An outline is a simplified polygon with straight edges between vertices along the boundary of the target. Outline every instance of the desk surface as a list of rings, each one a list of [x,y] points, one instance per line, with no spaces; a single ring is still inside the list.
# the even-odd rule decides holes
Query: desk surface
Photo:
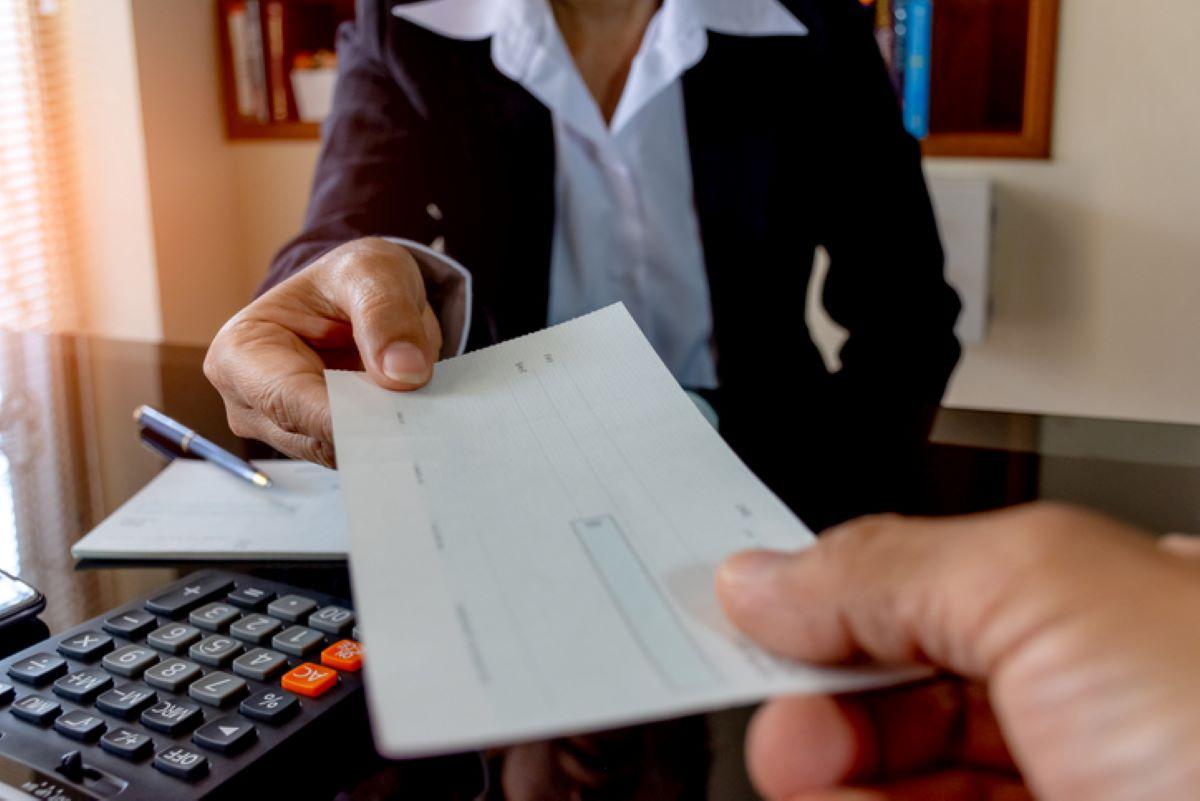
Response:
[[[251,457],[270,455],[263,446],[238,440],[227,431],[221,400],[202,375],[203,348],[113,341],[87,337],[0,333],[0,567],[33,582],[50,600],[43,618],[55,632],[142,594],[191,568],[76,568],[69,546],[164,467],[162,458],[139,443],[130,413],[141,402],[155,405],[232,450]],[[911,508],[922,513],[962,513],[1044,497],[1086,503],[1155,530],[1200,530],[1200,428],[944,410]],[[582,797],[599,799],[752,798],[742,770],[740,743],[748,711],[741,710],[573,740],[527,745],[457,762],[434,761],[423,775],[422,797],[429,797],[430,776],[445,776],[441,798],[470,798],[481,763],[492,773],[488,798],[528,799]],[[257,564],[253,570],[345,595],[346,575],[343,567]],[[411,791],[404,779],[412,770],[384,766],[363,798]],[[593,788],[577,797],[572,789]]]

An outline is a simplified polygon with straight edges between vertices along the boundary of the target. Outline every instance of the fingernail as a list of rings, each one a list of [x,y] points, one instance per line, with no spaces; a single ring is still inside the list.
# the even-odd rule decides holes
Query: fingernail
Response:
[[[739,553],[731,557],[721,564],[718,570],[718,579],[727,589],[737,592],[750,587],[760,586],[769,579],[788,559],[788,554],[770,551],[759,550]]]
[[[384,350],[381,361],[384,374],[393,381],[410,384],[419,384],[425,382],[428,376],[429,368],[428,362],[421,350],[411,343],[405,342],[394,342]]]

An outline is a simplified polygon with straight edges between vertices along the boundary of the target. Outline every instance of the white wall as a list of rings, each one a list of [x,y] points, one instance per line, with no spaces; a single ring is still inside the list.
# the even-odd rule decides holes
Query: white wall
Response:
[[[131,5],[113,0],[70,0],[67,18],[68,67],[72,88],[72,121],[76,146],[73,154],[78,171],[81,246],[75,274],[79,283],[82,330],[125,339],[156,340],[163,337],[142,123],[142,111],[134,44]]]
[[[1105,417],[1200,423],[1200,146],[1200,96],[1193,77],[1200,73],[1200,6],[1191,0],[1156,0],[1152,3],[1130,3],[1125,0],[1063,0],[1053,162],[939,162],[930,164],[932,174],[987,173],[998,181],[993,323],[986,343],[968,349],[947,401],[953,406]]]

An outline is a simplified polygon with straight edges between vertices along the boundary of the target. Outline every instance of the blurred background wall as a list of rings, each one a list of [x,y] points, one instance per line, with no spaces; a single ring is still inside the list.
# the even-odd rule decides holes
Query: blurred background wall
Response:
[[[1157,0],[1151,5],[1115,0],[1063,0],[1052,161],[929,161],[933,176],[986,175],[996,180],[997,224],[993,258],[993,308],[987,339],[968,348],[949,395],[949,406],[1200,424],[1200,374],[1194,353],[1200,341],[1200,103],[1192,77],[1200,72],[1200,7],[1188,0]],[[117,336],[202,343],[248,299],[274,252],[299,226],[318,145],[313,142],[229,143],[224,139],[217,81],[215,19],[209,0],[69,0],[77,6],[77,66],[82,80],[80,115],[89,255],[85,291],[88,329]],[[831,348],[839,336],[827,322],[816,321],[819,339]],[[119,35],[133,44],[132,52],[113,45]],[[88,43],[103,28],[105,44]]]

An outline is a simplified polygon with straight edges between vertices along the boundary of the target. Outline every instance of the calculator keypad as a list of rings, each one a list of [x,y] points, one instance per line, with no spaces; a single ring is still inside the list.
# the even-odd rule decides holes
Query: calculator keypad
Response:
[[[242,650],[241,644],[227,636],[217,635],[212,635],[192,645],[189,651],[189,656],[199,663],[212,667],[223,668],[230,663]]]
[[[247,584],[239,587],[228,594],[226,599],[233,604],[247,610],[258,610],[275,598],[275,593],[268,588]]]
[[[103,720],[99,715],[82,710],[75,709],[66,712],[56,718],[53,725],[55,730],[61,734],[72,739],[85,742],[94,742],[105,732],[106,726]]]
[[[190,703],[161,700],[141,713],[140,719],[141,723],[149,728],[166,734],[175,735],[193,728],[203,720],[203,714],[200,707]]]
[[[135,609],[108,618],[103,625],[104,630],[110,634],[128,639],[139,639],[147,634],[157,626],[157,619],[155,615],[143,610]]]
[[[316,602],[303,596],[294,594],[289,594],[281,597],[268,605],[268,615],[292,623],[297,623],[317,608]]]
[[[127,683],[104,693],[96,699],[96,707],[106,713],[128,720],[136,719],[141,711],[157,701],[157,693],[148,687],[137,683]]]
[[[43,686],[66,673],[68,669],[66,660],[54,654],[46,653],[37,653],[14,664],[8,669],[8,676],[25,684],[37,687]]]
[[[129,605],[2,663],[11,684],[0,680],[0,712],[22,721],[4,730],[11,736],[44,739],[53,766],[65,751],[129,780],[134,797],[144,799],[135,770],[148,772],[157,797],[170,797],[163,783],[224,780],[243,766],[239,754],[252,762],[263,748],[273,748],[313,718],[307,714],[297,719],[302,707],[318,714],[341,697],[333,691],[361,667],[361,645],[344,638],[355,625],[354,611],[321,595],[292,592],[273,582],[247,581],[214,571],[200,573],[137,606]],[[208,793],[213,785],[202,783],[196,789]],[[20,695],[19,687],[42,688]],[[127,763],[124,773],[114,762],[118,759]],[[358,678],[348,679],[357,691]]]
[[[182,692],[189,684],[197,679],[203,674],[199,665],[180,658],[170,658],[147,670],[143,677],[144,681],[153,687],[175,693]]]
[[[258,692],[245,700],[240,704],[239,711],[248,717],[271,724],[277,725],[287,720],[299,710],[299,703],[297,698],[292,694],[276,689],[266,689]]]
[[[21,720],[43,726],[48,724],[62,712],[62,708],[56,701],[37,695],[26,695],[12,705],[12,713]]]
[[[177,619],[192,609],[211,600],[232,587],[232,581],[222,576],[206,576],[190,582],[179,588],[160,595],[147,601],[144,609],[153,614]]]
[[[308,620],[308,625],[312,628],[331,635],[341,635],[354,626],[355,615],[351,610],[338,606],[326,606],[311,614]]]
[[[209,603],[191,612],[188,620],[194,625],[211,632],[224,633],[232,622],[238,619],[240,615],[239,609],[232,605],[225,603]]]
[[[287,664],[287,657],[283,654],[263,648],[256,648],[236,658],[232,666],[233,672],[239,676],[260,681],[268,681],[281,671]]]
[[[95,668],[87,668],[59,678],[53,685],[54,692],[58,695],[78,703],[91,703],[101,693],[113,687],[113,681],[110,675],[101,669]]]
[[[179,654],[185,652],[188,647],[203,636],[203,632],[194,626],[180,623],[171,623],[155,630],[146,637],[146,643],[157,650],[172,654]]]
[[[129,728],[118,726],[105,733],[100,742],[101,747],[106,751],[129,761],[137,761],[146,757],[153,749],[153,740],[147,735]]]
[[[317,698],[336,687],[338,679],[337,672],[332,669],[306,662],[293,669],[283,676],[280,686],[289,691],[311,698]]]
[[[218,671],[209,674],[203,678],[192,683],[188,689],[188,693],[191,698],[204,704],[220,708],[232,705],[246,695],[248,686],[244,680],[227,673]]]
[[[241,717],[231,715],[213,721],[198,729],[193,735],[192,741],[202,748],[224,754],[230,754],[240,752],[253,743],[258,736],[253,724]]]
[[[154,651],[146,646],[131,644],[118,649],[106,655],[102,660],[102,664],[105,669],[120,676],[131,678],[137,678],[149,667],[158,662],[158,656]]]
[[[293,626],[278,634],[272,638],[272,647],[289,655],[299,657],[304,657],[321,645],[324,639],[320,632],[300,626]]]
[[[113,649],[113,637],[97,631],[85,631],[60,641],[57,647],[58,652],[64,656],[86,662],[91,662]]]
[[[261,645],[282,628],[282,624],[279,620],[259,614],[251,614],[245,616],[230,626],[229,634],[238,640],[255,645]]]
[[[155,768],[175,777],[187,780],[193,780],[203,777],[208,771],[208,763],[206,758],[200,753],[179,746],[175,746],[163,750],[155,758],[153,764]]]

